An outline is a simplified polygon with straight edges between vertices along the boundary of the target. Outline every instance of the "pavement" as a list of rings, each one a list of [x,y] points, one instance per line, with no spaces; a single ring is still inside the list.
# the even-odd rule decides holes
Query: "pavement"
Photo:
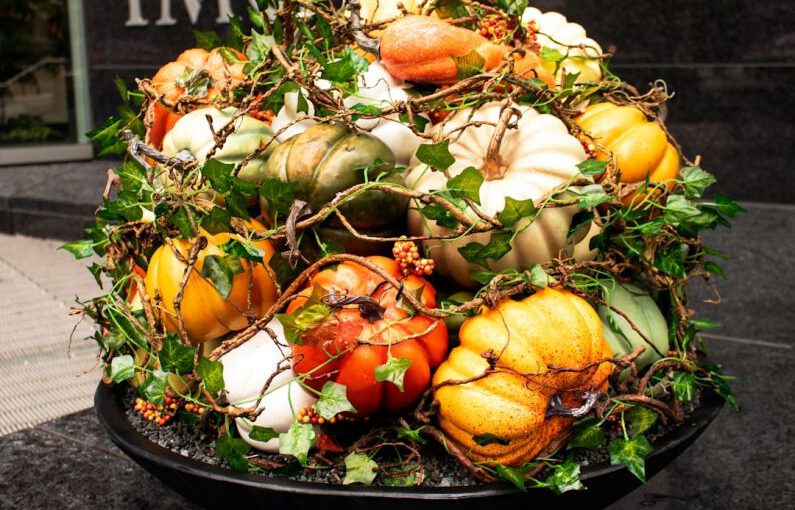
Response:
[[[95,352],[90,341],[74,341],[68,354],[68,338],[75,321],[66,315],[76,293],[85,298],[97,290],[91,276],[68,254],[54,250],[61,242],[0,234],[0,363],[0,508],[163,509],[196,508],[125,457],[107,438],[89,407],[98,371],[91,370]],[[723,301],[720,306],[698,305],[704,316],[719,320],[723,325],[707,338],[710,357],[723,363],[727,373],[738,377],[733,386],[742,409],[738,414],[726,408],[694,445],[648,483],[610,507],[614,510],[645,508],[673,510],[787,508],[795,497],[795,404],[793,400],[795,355],[793,275],[795,271],[795,206],[744,203],[749,212],[736,220],[733,230],[721,230],[707,234],[708,244],[734,257],[723,264],[729,280],[716,282]],[[705,288],[694,290],[694,299],[712,296]],[[91,333],[87,325],[80,325],[75,339]]]

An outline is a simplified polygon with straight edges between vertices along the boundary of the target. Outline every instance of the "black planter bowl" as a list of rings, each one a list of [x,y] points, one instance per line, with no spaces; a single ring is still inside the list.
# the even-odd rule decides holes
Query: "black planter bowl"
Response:
[[[341,486],[274,478],[256,474],[240,473],[182,456],[152,442],[134,428],[126,418],[122,400],[126,391],[124,387],[100,384],[95,393],[94,405],[99,420],[115,444],[142,467],[185,497],[206,508],[265,508],[269,510],[284,509],[357,509],[378,510],[431,508],[437,510],[456,508],[469,510],[484,509],[492,510],[519,508],[603,508],[640,486],[640,482],[623,467],[604,464],[582,467],[581,478],[588,490],[568,492],[558,496],[548,490],[532,490],[522,493],[509,486],[496,484],[461,487],[417,487],[407,488],[353,485]],[[702,393],[700,405],[680,426],[654,443],[655,450],[646,460],[647,477],[653,476],[680,454],[706,429],[723,407],[723,400],[710,390]]]

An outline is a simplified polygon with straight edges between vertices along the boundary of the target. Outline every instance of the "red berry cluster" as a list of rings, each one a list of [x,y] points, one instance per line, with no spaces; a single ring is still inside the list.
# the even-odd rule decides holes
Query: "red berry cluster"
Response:
[[[275,115],[273,110],[268,109],[266,110],[255,110],[249,113],[249,115],[261,121],[265,122],[270,125],[273,120]]]
[[[136,398],[134,411],[138,412],[147,420],[155,423],[160,426],[164,426],[170,422],[174,415],[178,405],[178,400],[169,396],[165,396],[165,406],[151,403],[141,398]]]
[[[539,53],[541,49],[540,45],[537,40],[537,35],[539,31],[539,27],[535,21],[531,20],[526,27],[526,40],[525,45],[529,47],[533,52]]]
[[[301,423],[317,425],[330,424],[335,424],[346,421],[350,422],[354,420],[352,417],[341,414],[334,416],[328,420],[318,414],[314,407],[305,407],[300,409],[297,415],[297,421]]]
[[[397,241],[392,250],[393,257],[400,266],[405,277],[411,274],[419,276],[424,276],[431,275],[435,267],[435,262],[431,259],[420,257],[419,251],[417,245],[412,241]]]
[[[578,139],[585,150],[587,154],[589,159],[593,159],[597,157],[596,150],[596,146],[588,137],[584,136],[580,136]]]
[[[511,18],[507,19],[500,16],[492,16],[480,20],[480,28],[479,32],[481,36],[491,40],[498,40],[503,38],[514,31],[516,24],[515,18]]]

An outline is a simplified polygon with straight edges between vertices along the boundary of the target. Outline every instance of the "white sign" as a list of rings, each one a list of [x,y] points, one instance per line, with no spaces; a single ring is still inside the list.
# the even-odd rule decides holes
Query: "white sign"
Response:
[[[141,0],[128,0],[129,14],[124,26],[128,27],[142,27],[150,25],[149,19],[145,18],[142,11]],[[172,0],[160,0],[160,9],[159,18],[155,21],[155,25],[162,26],[172,26],[178,24],[178,19],[173,16],[172,9]],[[204,0],[177,0],[174,2],[183,4],[192,25],[197,24]],[[219,24],[224,24],[229,23],[229,17],[234,14],[231,7],[231,0],[216,0],[218,15],[215,22]],[[253,9],[258,9],[256,0],[248,0]]]

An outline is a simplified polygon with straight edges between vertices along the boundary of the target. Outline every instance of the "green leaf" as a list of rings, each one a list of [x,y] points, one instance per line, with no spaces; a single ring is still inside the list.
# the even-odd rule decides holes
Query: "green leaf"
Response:
[[[644,482],[646,481],[645,468],[645,459],[654,449],[645,436],[638,435],[629,439],[614,439],[609,445],[609,449],[612,465],[618,465],[623,464],[634,475],[639,479]]]
[[[404,379],[406,372],[412,364],[411,360],[407,358],[395,358],[390,355],[385,364],[376,367],[375,372],[375,378],[377,382],[382,382],[387,381],[393,384],[403,393],[404,387]]]
[[[475,242],[471,242],[464,246],[459,248],[459,252],[468,262],[487,267],[487,260],[490,259],[497,261],[511,251],[511,243],[513,236],[513,232],[509,231],[498,231],[491,234],[489,243],[485,245]]]
[[[58,248],[65,250],[72,254],[77,259],[83,259],[92,256],[94,252],[94,241],[87,239],[81,239],[63,245]]]
[[[194,232],[190,222],[190,220],[186,211],[185,207],[178,207],[168,218],[171,223],[179,230],[180,238],[188,239],[194,237]]]
[[[343,481],[343,485],[347,485],[355,483],[361,483],[366,485],[370,485],[377,475],[378,464],[365,454],[355,452],[348,454],[345,458],[346,475]]]
[[[497,5],[500,9],[509,14],[515,16],[521,17],[524,11],[528,6],[528,0],[498,0]]]
[[[419,209],[419,212],[425,217],[436,222],[440,227],[451,228],[451,229],[457,227],[459,223],[458,221],[449,210],[438,204],[430,204]]]
[[[654,264],[656,267],[665,273],[676,278],[684,278],[686,275],[684,264],[684,258],[688,250],[687,244],[679,243],[675,243],[666,251],[656,253]]]
[[[580,490],[584,490],[585,486],[580,482],[580,464],[570,458],[564,462],[555,466],[552,473],[539,485],[553,490],[558,495],[569,491]]]
[[[346,386],[331,381],[327,381],[322,388],[320,396],[315,404],[315,408],[319,415],[328,420],[340,413],[348,412],[352,413],[356,413],[357,411],[347,398],[347,390]]]
[[[664,218],[666,222],[674,226],[678,226],[689,219],[700,215],[701,211],[697,206],[682,195],[672,195],[667,198],[665,209]]]
[[[484,180],[482,174],[475,168],[470,166],[464,169],[462,172],[448,180],[446,187],[452,197],[462,199],[471,199],[475,204],[480,204],[480,188]]]
[[[663,218],[657,218],[649,222],[639,225],[638,230],[641,235],[648,236],[653,236],[659,234],[662,230],[666,223],[666,220]]]
[[[629,433],[633,437],[646,432],[658,421],[658,414],[648,408],[642,406],[638,406],[632,408],[624,414],[629,423]]]
[[[274,178],[269,178],[264,181],[260,187],[260,196],[266,200],[271,213],[287,214],[294,200],[294,194],[299,182],[288,182],[286,183]]]
[[[264,255],[263,251],[247,241],[242,241],[231,237],[228,241],[219,246],[221,250],[228,255],[256,262],[262,262]]]
[[[207,50],[211,50],[221,45],[222,44],[220,36],[214,31],[202,31],[194,30],[193,32],[195,39],[197,47]]]
[[[511,197],[505,197],[505,205],[503,209],[496,217],[501,222],[504,227],[508,228],[512,227],[523,218],[533,216],[537,210],[532,199],[521,200],[517,200]]]
[[[251,430],[249,434],[249,438],[256,441],[267,442],[271,440],[279,437],[279,433],[273,429],[269,427],[265,427],[254,425]]]
[[[331,310],[324,303],[316,303],[302,307],[290,316],[293,320],[294,324],[302,331],[307,331],[316,327],[321,323],[331,314]]]
[[[419,130],[419,131],[424,132],[426,127],[430,121],[429,119],[422,115],[416,115],[416,113],[413,117],[414,122]],[[401,123],[408,124],[409,122],[409,116],[406,114],[399,114],[399,120]]]
[[[216,206],[206,215],[202,219],[200,224],[207,232],[214,235],[223,232],[227,232],[231,230],[231,215],[225,209]]]
[[[225,197],[225,204],[227,211],[232,215],[244,219],[249,219],[248,209],[247,211],[248,197],[249,193],[244,193],[234,190]]]
[[[706,330],[719,328],[721,325],[721,323],[717,321],[710,319],[704,318],[702,319],[691,319],[691,324],[696,327],[702,330]]]
[[[518,468],[497,464],[495,467],[495,473],[497,478],[502,481],[513,485],[522,492],[527,492],[526,481],[527,483],[526,474],[530,469],[530,465],[526,465]]]
[[[246,48],[245,54],[250,61],[254,62],[263,60],[267,57],[272,47],[276,42],[274,36],[262,34],[252,29],[251,36],[251,42]]]
[[[718,276],[725,279],[726,277],[724,270],[721,266],[716,263],[712,261],[708,261],[704,263],[704,267],[705,271],[709,272]]]
[[[112,116],[95,129],[88,132],[86,136],[91,140],[99,145],[100,150],[96,156],[99,157],[107,155],[120,155],[126,152],[127,148],[127,143],[119,139],[119,131],[122,127],[123,123],[122,119]]]
[[[224,389],[225,385],[223,374],[223,366],[221,362],[217,361],[213,361],[203,356],[199,361],[196,368],[196,373],[204,383],[205,387],[210,394],[215,395]]]
[[[427,440],[423,437],[422,438],[421,431],[427,426],[421,426],[417,429],[413,429],[400,426],[393,426],[392,429],[396,432],[398,439],[407,439],[411,440],[420,444],[426,444]]]
[[[231,468],[236,471],[243,472],[248,472],[249,464],[245,457],[251,447],[242,438],[236,437],[227,434],[218,438],[215,443],[215,450],[217,456],[227,461]]]
[[[485,67],[485,59],[477,50],[473,49],[468,53],[459,57],[455,56],[451,56],[456,66],[457,78],[458,80],[462,80],[474,76],[483,72]]]
[[[234,276],[243,272],[243,268],[239,258],[232,256],[209,255],[204,258],[203,266],[200,272],[201,276],[209,280],[223,299],[227,298],[232,288]]]
[[[692,401],[695,395],[696,377],[694,373],[679,371],[674,374],[672,386],[673,388],[675,399],[685,402]]]
[[[747,212],[744,208],[728,197],[720,193],[717,193],[715,199],[718,209],[720,213],[731,218],[735,218],[737,214]]]
[[[552,284],[557,283],[557,279],[546,273],[546,272],[540,264],[534,264],[529,271],[529,278],[531,285],[542,290]]]
[[[419,146],[415,154],[418,159],[423,163],[427,164],[435,169],[443,171],[449,167],[455,162],[455,158],[449,153],[449,140],[445,140],[435,144],[423,144]]]
[[[220,193],[226,193],[230,191],[232,186],[232,175],[235,165],[232,163],[224,163],[214,158],[210,158],[204,165],[201,171],[203,175],[207,178],[213,190]]]
[[[163,405],[165,404],[165,390],[167,381],[168,373],[161,370],[153,370],[145,381],[138,389],[144,399],[154,404]]]
[[[182,375],[192,372],[193,368],[193,359],[197,349],[183,345],[177,334],[169,333],[164,337],[162,350],[158,353],[158,358],[163,369],[164,370]]]
[[[486,433],[473,436],[472,438],[475,443],[481,446],[486,446],[492,444],[498,444],[503,446],[507,446],[511,441],[491,433]]]
[[[606,202],[610,201],[610,196],[607,194],[602,186],[598,184],[592,184],[580,188],[578,192],[578,204],[580,208],[585,209],[591,208]]]
[[[343,83],[351,81],[361,73],[366,71],[369,67],[368,61],[350,49],[352,48],[346,46],[341,57],[333,61],[326,63],[321,73],[321,78],[337,83]]]
[[[314,446],[316,437],[313,425],[294,422],[290,427],[288,432],[279,434],[279,453],[283,455],[290,455],[296,458],[300,462],[302,466],[306,466],[309,450]]]
[[[582,175],[587,176],[601,175],[606,169],[607,165],[607,161],[601,161],[593,159],[588,159],[576,165],[576,166]]]
[[[710,186],[717,182],[714,176],[698,167],[687,167],[681,170],[681,176],[686,198],[691,199],[701,198],[705,190]]]
[[[115,384],[130,379],[134,374],[134,358],[130,355],[123,355],[121,356],[116,356],[112,359],[110,367],[110,373],[111,379]]]
[[[590,450],[595,450],[604,442],[605,434],[599,422],[595,420],[590,420],[576,426],[573,432],[573,436],[568,446],[570,448],[584,448]]]
[[[541,59],[551,62],[555,63],[559,63],[563,61],[567,56],[556,49],[551,47],[542,47],[540,53]]]

